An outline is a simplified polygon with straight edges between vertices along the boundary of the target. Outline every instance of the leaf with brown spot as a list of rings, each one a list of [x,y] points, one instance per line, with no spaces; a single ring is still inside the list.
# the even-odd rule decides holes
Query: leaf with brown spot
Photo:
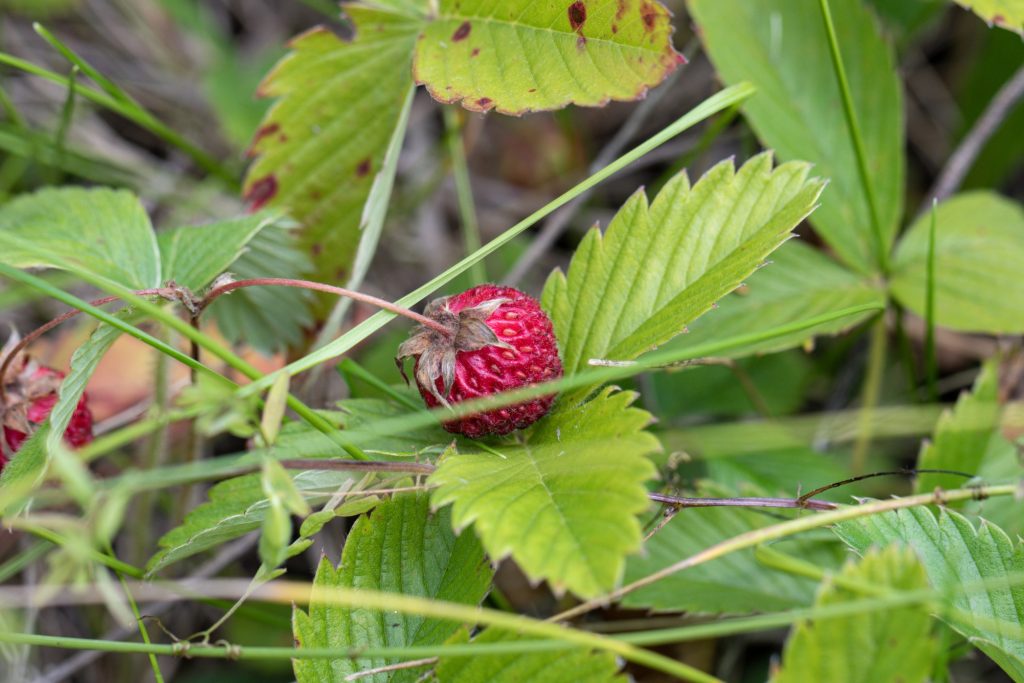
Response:
[[[437,18],[426,25],[418,42],[414,63],[414,76],[437,100],[448,103],[461,102],[466,109],[518,115],[528,112],[558,109],[569,104],[600,106],[611,100],[625,101],[638,99],[668,76],[683,60],[673,48],[671,17],[667,9],[655,1],[607,3],[590,0],[543,3],[519,1],[496,4],[475,0],[441,0]]]

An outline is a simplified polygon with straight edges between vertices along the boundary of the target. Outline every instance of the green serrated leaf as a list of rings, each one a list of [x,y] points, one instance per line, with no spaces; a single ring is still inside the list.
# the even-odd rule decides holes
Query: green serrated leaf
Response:
[[[670,344],[672,348],[684,348],[746,334],[752,329],[769,329],[854,306],[873,303],[883,308],[886,300],[885,292],[878,284],[853,273],[810,246],[794,240],[784,245],[772,254],[770,264],[752,275],[747,281],[748,286],[727,296],[719,302],[719,307],[698,319],[689,328],[689,333],[676,338]],[[737,348],[724,355],[735,358],[756,354],[771,353],[803,345],[817,336],[839,334],[875,314],[867,311],[862,313],[758,344]]]
[[[816,584],[812,580],[766,567],[755,558],[755,550],[734,553],[673,575],[628,594],[623,600],[624,606],[662,611],[683,611],[707,614],[731,614],[780,610],[809,605],[813,601]],[[644,552],[627,559],[625,582],[632,582],[727,539],[778,522],[777,518],[756,510],[737,508],[696,508],[679,511],[669,523],[644,544]],[[782,546],[787,553],[810,559],[819,566],[834,567],[839,565],[840,544],[798,540],[785,542]],[[706,486],[698,494],[719,497],[736,493],[716,486]],[[743,491],[744,495],[760,495],[764,492],[748,490]],[[651,523],[661,520],[656,516]]]
[[[650,88],[658,84],[683,61],[672,47],[671,13],[657,1],[605,3],[568,2],[560,3],[508,2],[497,4],[483,0],[440,0],[437,17],[427,24],[418,43],[414,64],[414,76],[436,99],[448,103],[461,102],[465,108],[476,111],[494,110],[516,116],[532,111],[558,109],[570,104],[600,106],[611,100],[637,100]]]
[[[637,394],[606,388],[598,397],[585,404],[559,409],[540,423],[525,445],[502,447],[499,453],[464,453],[444,458],[428,481],[436,487],[432,500],[436,508],[452,503],[452,522],[460,529],[472,524],[491,558],[498,559],[511,555],[531,580],[546,579],[555,591],[570,590],[581,597],[592,597],[612,588],[621,577],[625,556],[639,548],[641,535],[637,517],[648,505],[644,483],[654,475],[654,468],[645,455],[661,448],[654,437],[642,430],[651,418],[647,412],[630,407]]]
[[[871,272],[877,267],[870,209],[863,189],[833,67],[819,3],[788,0],[689,0],[688,4],[717,72],[727,83],[751,81],[758,91],[744,106],[745,116],[765,145],[776,150],[780,158],[812,161],[818,174],[829,179],[829,187],[810,222],[844,262],[860,271]],[[877,201],[884,249],[889,248],[901,219],[904,187],[903,118],[902,97],[892,52],[881,36],[871,14],[861,0],[829,0]]]
[[[292,617],[297,648],[336,648],[340,651],[363,647],[396,647],[441,644],[460,627],[455,622],[425,618],[414,614],[337,606],[322,597],[321,589],[337,587],[383,591],[473,605],[479,604],[489,589],[493,572],[478,542],[471,533],[453,534],[447,511],[431,514],[427,494],[398,495],[379,505],[371,515],[359,518],[347,537],[340,564],[336,569],[325,557],[321,562],[314,581],[308,613],[296,609]],[[318,683],[343,679],[347,675],[393,663],[389,660],[372,658],[344,659],[293,660],[294,670],[299,683]],[[416,681],[421,674],[420,669],[368,675],[360,679],[372,683]]]
[[[956,0],[957,4],[972,11],[981,18],[990,26],[997,26],[1024,36],[1024,4],[1019,0]]]
[[[909,547],[919,556],[931,583],[957,610],[945,619],[954,628],[994,660],[1017,682],[1024,681],[1024,589],[1019,580],[1024,571],[1024,551],[1019,540],[1015,542],[1000,528],[984,520],[977,529],[963,515],[942,508],[938,519],[926,508],[911,508],[868,517],[838,525],[834,531],[859,554],[865,554],[870,547],[898,543]],[[1012,573],[1017,579],[1014,583],[999,581]],[[986,580],[988,585],[977,585]]]
[[[244,252],[248,243],[265,228],[275,223],[280,218],[269,212],[263,212],[253,215],[235,218],[203,225],[181,227],[159,233],[158,238],[164,278],[197,292],[219,275],[227,271]]]
[[[268,354],[299,343],[303,340],[303,329],[312,324],[311,293],[303,289],[267,286],[245,288],[219,298],[209,309],[209,313],[215,320],[219,331],[232,343],[245,343]],[[300,278],[310,269],[310,260],[299,248],[296,231],[277,225],[269,225],[250,240],[246,249],[229,267],[237,279],[265,277]]]
[[[1018,264],[1024,261],[1024,211],[1019,204],[989,191],[976,191],[961,194],[939,204],[936,211],[935,272],[935,320],[938,325],[962,331],[1000,334],[1024,332],[1024,280],[1020,278]],[[898,246],[895,254],[891,286],[894,296],[909,309],[924,316],[926,301],[928,237],[931,216],[927,213],[913,224]]]
[[[20,196],[0,207],[0,260],[16,267],[51,267],[55,257],[134,289],[152,288],[161,285],[161,267],[158,246],[149,218],[138,199],[131,192],[101,188],[69,188],[44,189],[31,194]]]
[[[592,359],[630,360],[676,336],[721,298],[739,286],[813,209],[823,183],[807,179],[808,165],[792,162],[773,169],[770,153],[755,156],[737,172],[730,160],[720,163],[706,173],[692,188],[685,173],[679,174],[664,187],[649,207],[643,191],[639,191],[620,209],[603,236],[596,228],[583,239],[565,275],[558,269],[549,277],[541,300],[552,316],[567,373],[580,370]]]
[[[924,443],[918,459],[917,468],[956,470],[969,474],[979,473],[991,440],[1002,438],[997,429],[999,421],[1000,407],[998,401],[998,363],[990,362],[984,365],[971,392],[962,394],[954,408],[943,413],[936,428],[933,441]],[[937,487],[948,489],[956,488],[964,483],[964,477],[947,474],[923,473],[916,478],[915,492],[931,492]]]
[[[937,652],[937,643],[931,635],[931,617],[919,604],[835,618],[806,621],[797,624],[785,647],[782,667],[772,683],[818,683],[822,681],[843,681],[847,683],[874,683],[882,681],[900,681],[904,683],[924,683],[931,671],[932,661]],[[844,587],[843,580],[894,591],[911,591],[926,588],[926,577],[920,563],[912,553],[894,547],[880,552],[869,552],[860,562],[847,564],[834,582],[826,578],[814,606],[824,608],[863,599],[863,595]]]
[[[564,650],[556,652],[502,655],[492,654],[482,654],[460,657],[440,657],[435,672],[437,680],[447,683],[520,683],[527,680],[533,683],[563,683],[567,681],[585,681],[589,683],[625,683],[627,678],[618,674],[619,665],[614,656],[607,652],[598,653],[575,650]],[[512,642],[528,639],[521,635],[495,628],[486,628],[470,642],[469,633],[463,628],[447,641],[451,644]]]
[[[316,28],[293,41],[292,52],[273,69],[259,89],[261,95],[279,98],[266,115],[250,150],[257,158],[248,171],[244,187],[245,195],[254,206],[283,207],[303,225],[301,248],[314,256],[313,278],[322,281],[343,281],[351,266],[359,239],[360,219],[375,176],[381,167],[385,152],[412,83],[411,67],[412,55],[421,21],[395,11],[350,4],[345,8],[354,25],[355,37],[347,42],[325,28]]]

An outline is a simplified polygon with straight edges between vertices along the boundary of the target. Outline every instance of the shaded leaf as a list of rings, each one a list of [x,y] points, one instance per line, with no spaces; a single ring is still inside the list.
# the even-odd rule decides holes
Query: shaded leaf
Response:
[[[731,161],[721,162],[705,174],[692,189],[685,172],[675,176],[649,205],[642,190],[632,196],[614,217],[605,234],[591,229],[579,246],[565,276],[559,269],[548,278],[541,301],[552,317],[567,373],[579,371],[593,358],[632,359],[683,332],[685,327],[744,281],[789,236],[790,232],[813,208],[823,184],[807,179],[808,165],[794,162],[772,169],[771,156],[767,152],[752,159],[736,172]]]
[[[1000,528],[983,521],[977,529],[962,514],[942,509],[938,518],[926,508],[911,508],[868,517],[838,525],[835,532],[858,553],[865,554],[870,547],[900,543],[913,549],[923,564],[931,584],[958,610],[945,618],[949,624],[995,661],[1016,681],[1024,681],[1024,588],[1018,579],[1024,572],[1024,553],[1019,540],[1015,542]]]
[[[303,339],[303,329],[311,325],[313,321],[310,303],[312,299],[309,292],[302,289],[266,286],[240,289],[217,299],[208,311],[217,324],[218,330],[232,343],[243,342],[268,353],[299,344]],[[237,279],[264,277],[298,278],[308,271],[310,260],[298,247],[297,236],[293,230],[275,225],[269,225],[252,238],[244,252],[231,264],[230,269]]]
[[[672,47],[671,37],[673,30],[669,11],[655,0],[620,0],[616,2],[515,2],[495,3],[484,0],[440,0],[437,17],[427,23],[419,40],[413,68],[416,81],[426,86],[431,95],[445,103],[461,102],[466,109],[519,115],[532,111],[559,109],[569,104],[600,106],[611,100],[634,100],[642,98],[648,89],[658,84],[684,60]]]
[[[1024,262],[1024,211],[1019,204],[989,191],[976,191],[956,195],[936,207],[935,268],[935,321],[939,325],[962,331],[1002,334],[1024,332],[1024,280],[1020,276],[1018,263]],[[919,315],[925,316],[928,240],[931,217],[927,212],[915,222],[901,240],[895,253],[891,286],[894,296],[905,306]]]
[[[774,149],[783,160],[800,159],[814,163],[816,173],[829,179],[829,187],[811,222],[841,259],[861,272],[875,271],[878,261],[870,210],[858,173],[855,152],[848,129],[818,3],[787,0],[690,0],[688,4],[718,74],[728,83],[751,81],[758,90],[744,105],[745,116],[765,145]],[[856,113],[861,129],[870,177],[875,190],[885,250],[889,249],[901,218],[904,187],[903,121],[902,96],[891,50],[882,38],[869,11],[861,0],[830,0],[830,6]]]
[[[626,595],[623,599],[624,606],[662,611],[683,611],[708,614],[737,613],[781,610],[812,604],[817,583],[812,580],[767,567],[756,559],[754,549],[733,553],[675,574]],[[684,509],[644,544],[643,552],[627,559],[625,582],[632,582],[704,550],[719,542],[749,531],[777,523],[779,519],[760,510],[722,507]],[[784,552],[810,559],[820,566],[838,566],[840,544],[798,540],[784,542],[780,547]],[[699,491],[699,495],[722,497],[735,492],[708,486]],[[744,494],[759,495],[764,492],[745,490]]]
[[[247,244],[262,230],[275,222],[279,218],[268,212],[221,221],[204,225],[186,226],[159,233],[158,238],[164,278],[197,292],[230,268],[245,251]]]
[[[346,540],[340,564],[336,569],[325,557],[321,561],[313,584],[308,613],[295,609],[292,617],[297,648],[336,648],[340,651],[366,647],[398,647],[442,644],[460,628],[457,623],[393,611],[381,611],[332,605],[321,590],[337,587],[382,591],[472,605],[479,605],[489,589],[493,572],[472,532],[453,535],[448,512],[430,513],[427,494],[398,495],[377,506],[370,515],[361,517],[354,525]],[[342,680],[346,675],[389,664],[392,660],[374,658],[342,659],[293,660],[294,670],[299,683],[317,683]],[[423,672],[415,669],[366,676],[360,679],[372,683],[416,681]]]
[[[52,256],[134,289],[152,288],[161,285],[161,268],[158,246],[149,218],[138,199],[129,191],[100,188],[90,189],[69,187],[45,189],[18,197],[0,207],[0,259],[15,267],[53,266]]]
[[[771,329],[858,305],[875,304],[881,309],[885,306],[886,295],[878,284],[853,273],[818,251],[798,241],[790,241],[772,254],[770,265],[751,275],[746,286],[721,300],[717,309],[703,316],[690,325],[688,334],[678,337],[670,343],[672,348],[685,348],[742,335],[754,329]],[[849,329],[876,313],[870,311],[860,313],[767,341],[735,348],[724,353],[728,357],[736,358],[758,353],[771,353],[802,345],[817,336],[837,334]]]
[[[534,683],[562,683],[566,681],[585,681],[589,683],[624,682],[627,678],[617,674],[619,666],[614,656],[606,652],[599,653],[576,650],[562,650],[555,652],[525,653],[503,655],[495,654],[479,654],[461,657],[440,657],[435,672],[437,680],[449,683],[519,683],[523,681]],[[525,636],[495,628],[488,628],[472,639],[471,643],[495,643],[527,640]],[[463,628],[447,642],[460,644],[470,642],[468,632]]]
[[[452,503],[452,522],[460,529],[472,524],[489,555],[496,560],[511,556],[531,580],[547,580],[555,591],[569,590],[587,598],[612,588],[621,577],[626,554],[639,549],[641,528],[636,516],[649,506],[643,482],[654,476],[654,468],[644,456],[660,448],[656,438],[642,430],[651,419],[648,413],[630,406],[637,394],[607,388],[591,402],[569,408],[561,407],[540,423],[523,446],[500,446],[500,453],[462,453],[443,459],[428,482],[436,487],[431,500],[436,508]]]
[[[376,9],[350,4],[345,8],[354,25],[355,37],[347,42],[325,28],[314,29],[293,40],[291,53],[270,72],[258,91],[261,95],[277,98],[257,132],[250,152],[257,158],[248,171],[243,191],[254,207],[270,206],[284,208],[302,224],[301,249],[314,257],[313,277],[321,281],[345,280],[355,254],[363,208],[412,83],[411,68],[412,55],[421,20],[386,8]]]
[[[873,683],[881,681],[900,681],[904,683],[923,683],[931,673],[932,661],[937,654],[937,643],[931,635],[931,617],[920,604],[818,620],[804,621],[797,624],[785,646],[782,668],[772,680],[776,683],[818,683],[822,681],[843,681],[847,683]],[[857,563],[849,562],[835,580],[826,579],[815,602],[815,607],[826,608],[865,599],[863,593],[844,587],[843,581],[850,581],[882,590],[911,591],[927,588],[927,581],[920,563],[911,552],[893,548],[878,552],[870,552]]]

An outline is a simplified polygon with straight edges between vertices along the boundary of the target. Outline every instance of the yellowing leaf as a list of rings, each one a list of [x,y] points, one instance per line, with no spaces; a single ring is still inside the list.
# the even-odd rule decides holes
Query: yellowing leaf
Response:
[[[611,100],[633,100],[641,98],[648,89],[658,84],[683,61],[671,45],[671,14],[655,0],[532,2],[492,2],[485,0],[441,0],[438,16],[427,24],[417,48],[414,66],[416,80],[441,102],[461,102],[466,109],[519,115],[531,111],[557,109],[569,104],[600,106]]]
[[[956,0],[957,4],[972,11],[980,17],[991,26],[997,26],[1024,35],[1024,3],[1020,0]]]

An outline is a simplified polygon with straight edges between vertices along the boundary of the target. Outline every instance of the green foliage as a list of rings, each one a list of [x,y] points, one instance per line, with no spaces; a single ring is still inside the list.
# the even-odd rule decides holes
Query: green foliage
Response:
[[[1019,540],[1014,541],[1000,528],[983,521],[977,529],[964,516],[952,511],[941,509],[938,519],[927,509],[913,508],[873,516],[839,525],[835,531],[858,553],[865,554],[871,546],[887,546],[895,542],[907,546],[917,554],[924,566],[931,584],[956,610],[943,615],[948,624],[1000,665],[1015,681],[1024,681],[1024,585],[1020,582],[1024,572],[1024,551]]]
[[[772,254],[769,266],[759,270],[748,279],[747,286],[727,296],[720,302],[717,310],[696,320],[689,328],[689,333],[676,338],[670,345],[674,348],[686,348],[738,336],[755,329],[769,329],[861,304],[877,304],[881,310],[885,302],[885,293],[878,283],[853,273],[812,247],[794,239]],[[734,358],[763,353],[772,353],[805,344],[817,336],[838,334],[849,329],[876,313],[867,311],[860,314],[840,319],[812,328],[759,343],[736,348],[724,354]]]
[[[260,528],[264,521],[270,504],[259,475],[240,476],[220,482],[209,490],[208,501],[190,511],[181,525],[166,533],[159,541],[160,549],[150,560],[146,568],[150,574],[155,574],[171,564],[239,537]],[[382,458],[405,457],[436,451],[450,439],[440,428],[421,429],[390,438],[382,438],[365,431],[360,431],[360,427],[377,419],[402,414],[396,408],[382,401],[364,399],[347,401],[342,404],[343,413],[323,414],[328,420],[356,436],[357,445],[372,448],[375,455]],[[268,457],[283,459],[344,457],[344,452],[331,439],[303,424],[292,423],[284,426],[273,448],[249,450],[242,462],[258,466]],[[311,506],[327,501],[342,485],[357,482],[362,475],[350,472],[318,470],[303,470],[290,473],[294,486]],[[315,533],[319,528],[311,526],[310,533]]]
[[[246,246],[266,228],[275,224],[279,217],[267,212],[221,221],[205,225],[187,226],[159,233],[158,240],[163,272],[166,279],[172,279],[178,284],[197,292],[230,268],[246,251]]]
[[[312,324],[311,297],[307,290],[281,287],[254,287],[238,290],[216,300],[209,310],[220,332],[232,343],[244,343],[268,353],[296,346],[303,340],[303,329]],[[297,236],[293,229],[277,225],[269,225],[253,237],[244,251],[230,266],[232,274],[238,279],[264,277],[299,278],[310,268],[310,259],[299,247]]]
[[[814,581],[764,566],[756,559],[754,550],[744,550],[672,575],[626,595],[622,603],[627,607],[665,611],[682,611],[706,614],[748,613],[755,611],[773,611],[808,605],[812,602],[816,585]],[[643,553],[629,558],[626,567],[625,582],[632,582],[734,536],[777,523],[779,518],[760,509],[724,508],[697,508],[680,510],[673,519],[645,543]],[[815,541],[788,541],[780,546],[785,552],[808,559],[819,566],[832,567],[839,565],[838,544]],[[696,494],[718,497],[736,493],[719,486],[706,486]],[[759,495],[763,492],[746,488],[743,495]],[[661,522],[660,516],[655,516],[651,523]]]
[[[1024,261],[1024,211],[1019,204],[988,191],[975,191],[958,195],[938,205],[936,212],[935,272],[935,315],[937,324],[961,331],[1003,334],[1024,332],[1024,281],[1020,278],[1018,264]],[[909,309],[924,316],[927,275],[928,235],[931,216],[926,213],[913,224],[897,248],[893,265],[892,290],[895,297]]]
[[[955,407],[943,414],[936,428],[934,439],[923,446],[918,461],[918,468],[957,470],[970,474],[978,474],[991,440],[1002,438],[997,432],[1000,409],[998,401],[998,365],[991,361],[984,366],[975,383],[973,390],[960,396]],[[914,486],[917,492],[931,492],[937,487],[948,489],[956,488],[964,482],[964,478],[946,474],[925,473],[918,476]]]
[[[921,606],[911,605],[839,617],[800,622],[795,628],[785,647],[782,667],[772,683],[816,683],[822,681],[843,681],[847,683],[873,683],[883,681],[901,681],[905,683],[923,683],[931,673],[932,659],[937,653],[937,643],[931,635],[931,618]],[[815,607],[824,609],[863,599],[863,592],[851,589],[850,584],[868,587],[873,590],[890,592],[919,590],[926,587],[926,577],[919,560],[909,551],[892,548],[879,552],[869,552],[857,563],[848,563],[835,579],[826,579],[815,602]]]
[[[67,188],[46,189],[27,195],[20,196],[0,207],[0,259],[11,265],[22,268],[54,265],[54,260],[67,262],[134,289],[152,288],[162,284],[159,248],[148,217],[138,198],[125,190]]]
[[[630,406],[637,395],[606,388],[596,398],[582,405],[560,406],[538,426],[525,444],[500,447],[500,453],[462,453],[443,459],[428,482],[436,487],[431,501],[438,507],[453,503],[452,520],[459,530],[472,524],[490,557],[495,560],[511,556],[531,580],[546,579],[557,593],[567,589],[580,596],[591,597],[612,588],[621,576],[626,555],[639,549],[641,532],[637,517],[648,505],[644,483],[654,475],[654,468],[644,456],[660,448],[656,439],[642,429],[650,420],[650,414]]]
[[[387,612],[334,605],[321,590],[338,587],[392,592],[472,605],[479,604],[489,589],[493,572],[477,540],[471,533],[453,534],[447,510],[432,515],[427,494],[405,494],[381,504],[369,515],[358,520],[347,537],[339,566],[335,569],[329,560],[322,558],[313,585],[308,614],[296,608],[292,617],[297,648],[336,648],[340,651],[362,647],[434,645],[443,643],[460,628],[457,623],[398,612]],[[346,675],[392,663],[378,658],[294,660],[294,671],[299,683],[317,683],[342,679]],[[360,679],[372,683],[416,681],[422,672],[415,669],[367,676]]]
[[[685,173],[679,174],[661,190],[650,207],[641,189],[621,208],[603,236],[597,228],[588,233],[577,250],[566,276],[559,269],[548,278],[541,301],[552,317],[567,373],[583,370],[592,358],[630,360],[683,332],[686,326],[741,284],[811,211],[823,185],[807,178],[808,165],[792,162],[773,169],[770,153],[756,156],[736,172],[730,160],[716,165],[692,187]]]
[[[495,654],[481,654],[465,657],[440,657],[435,672],[438,680],[448,683],[519,683],[523,681],[534,683],[560,683],[571,680],[599,683],[611,682],[624,683],[627,679],[617,673],[619,666],[612,654],[570,650],[557,652],[501,655]],[[527,639],[518,634],[492,627],[484,630],[470,641],[474,643],[488,643],[511,642]],[[468,632],[461,628],[448,642],[453,644],[470,642]]]
[[[997,26],[1017,33],[1024,36],[1024,5],[1018,0],[955,0],[960,5],[971,10],[991,26]]]
[[[483,0],[440,0],[436,18],[426,24],[416,50],[414,76],[437,100],[448,103],[459,102],[467,109],[518,115],[533,111],[559,109],[569,104],[600,106],[611,100],[637,100],[660,82],[683,61],[672,47],[670,13],[657,1],[630,3],[568,3],[505,2],[497,4]]]
[[[830,180],[828,189],[812,219],[815,228],[844,262],[861,272],[873,272],[880,260],[873,238],[871,211],[858,174],[855,152],[848,129],[818,2],[783,0],[690,0],[689,6],[718,74],[727,82],[751,81],[759,90],[744,107],[745,116],[765,145],[774,149],[782,159],[799,159],[815,163],[815,172]],[[862,0],[830,0],[830,5],[865,149],[869,171],[877,199],[880,225],[885,243],[880,247],[888,251],[901,218],[904,187],[903,116],[901,90],[890,51]]]
[[[244,192],[254,206],[283,207],[302,224],[301,250],[314,256],[313,279],[334,281],[345,278],[355,254],[362,212],[412,82],[411,60],[420,21],[390,10],[348,5],[345,10],[354,23],[355,39],[346,42],[326,28],[313,29],[292,42],[292,52],[273,69],[258,90],[261,95],[277,98],[256,134],[251,151],[257,158],[247,171]]]

